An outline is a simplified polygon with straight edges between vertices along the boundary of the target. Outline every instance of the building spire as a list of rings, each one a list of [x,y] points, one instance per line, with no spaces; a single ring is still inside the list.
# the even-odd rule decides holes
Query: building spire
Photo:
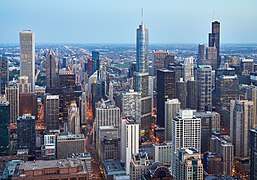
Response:
[[[141,8],[141,16],[142,20],[141,24],[143,25],[143,14],[144,16],[143,12],[143,8]]]

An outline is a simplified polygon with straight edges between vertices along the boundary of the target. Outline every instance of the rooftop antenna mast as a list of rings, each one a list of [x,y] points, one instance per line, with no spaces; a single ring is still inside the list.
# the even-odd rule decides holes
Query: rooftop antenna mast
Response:
[[[144,16],[143,12],[143,8],[141,8],[141,13],[142,23],[143,25],[143,14]]]
[[[212,19],[214,22],[215,18],[215,11],[213,11],[213,17]]]

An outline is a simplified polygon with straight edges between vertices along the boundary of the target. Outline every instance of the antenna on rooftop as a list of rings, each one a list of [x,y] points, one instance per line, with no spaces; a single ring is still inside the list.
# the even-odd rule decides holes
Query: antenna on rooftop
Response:
[[[143,25],[143,8],[141,8],[141,13],[142,23]]]
[[[214,22],[215,18],[215,11],[213,11],[213,17],[212,19]]]

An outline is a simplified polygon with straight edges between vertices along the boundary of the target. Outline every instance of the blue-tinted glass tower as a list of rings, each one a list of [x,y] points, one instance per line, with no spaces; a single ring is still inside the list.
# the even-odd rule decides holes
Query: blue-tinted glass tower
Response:
[[[9,117],[10,108],[9,103],[5,98],[0,98],[0,156],[3,156],[8,155],[9,136],[9,131],[8,127]]]

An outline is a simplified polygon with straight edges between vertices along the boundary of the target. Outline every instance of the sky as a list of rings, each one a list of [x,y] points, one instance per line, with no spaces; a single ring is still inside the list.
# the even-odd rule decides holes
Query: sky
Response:
[[[144,8],[144,22],[149,31],[149,43],[207,43],[208,39],[208,34],[211,30],[211,23],[215,18],[221,22],[221,43],[257,43],[257,0],[251,0],[170,0],[0,0],[0,43],[19,43],[19,32],[26,29],[31,29],[36,34],[36,43],[81,43],[88,44],[111,43],[135,43],[136,39],[136,29],[141,22],[141,8]]]

